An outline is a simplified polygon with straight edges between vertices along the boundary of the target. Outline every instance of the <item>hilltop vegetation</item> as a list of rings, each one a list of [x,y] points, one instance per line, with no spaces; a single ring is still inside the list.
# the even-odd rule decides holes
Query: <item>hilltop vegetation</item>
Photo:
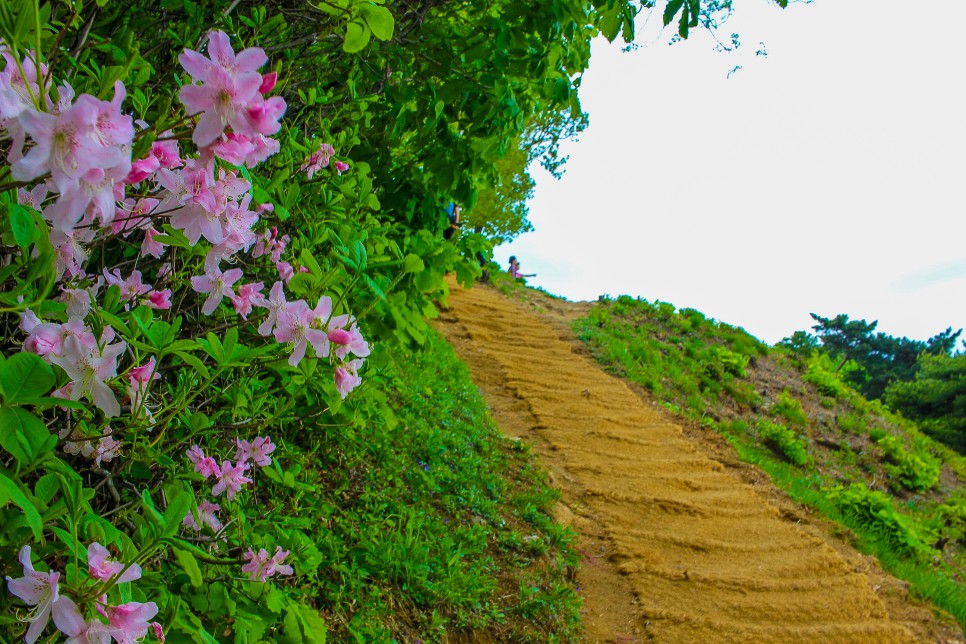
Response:
[[[669,303],[622,297],[613,300],[602,298],[575,327],[595,357],[616,374],[638,383],[665,407],[701,427],[724,435],[742,459],[763,468],[794,500],[818,510],[844,527],[859,549],[877,556],[892,573],[910,582],[913,593],[930,599],[966,624],[966,594],[963,584],[966,567],[966,496],[962,484],[966,477],[966,460],[878,402],[867,400],[848,383],[848,374],[860,367],[847,363],[843,368],[824,352],[801,353],[761,343],[741,329],[709,319],[695,309],[678,309]]]

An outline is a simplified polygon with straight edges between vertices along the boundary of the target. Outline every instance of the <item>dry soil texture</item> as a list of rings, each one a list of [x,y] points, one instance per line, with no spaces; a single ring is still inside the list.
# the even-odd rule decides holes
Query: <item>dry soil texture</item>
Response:
[[[454,286],[438,326],[469,366],[504,432],[533,443],[563,495],[558,517],[578,530],[584,563],[577,579],[585,599],[584,616],[586,641],[633,642],[850,642],[877,643],[922,641],[930,614],[920,607],[895,619],[878,593],[882,588],[855,561],[831,546],[827,540],[799,526],[795,513],[783,512],[754,488],[690,441],[681,426],[583,354],[565,322],[582,305],[546,299],[537,307],[483,285],[466,290]]]

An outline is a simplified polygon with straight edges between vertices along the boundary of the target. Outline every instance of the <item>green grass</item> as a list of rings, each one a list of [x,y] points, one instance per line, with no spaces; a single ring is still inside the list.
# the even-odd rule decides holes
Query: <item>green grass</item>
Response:
[[[615,300],[604,298],[574,328],[596,358],[612,372],[641,384],[669,411],[725,435],[741,459],[759,466],[795,501],[815,509],[847,529],[857,548],[878,558],[889,572],[909,582],[912,594],[930,600],[966,625],[966,590],[962,582],[966,572],[966,503],[960,482],[966,478],[966,460],[921,433],[914,425],[894,415],[882,403],[866,401],[841,378],[852,366],[838,364],[817,353],[806,360],[779,347],[769,348],[738,328],[710,320],[692,309],[677,310],[673,305],[621,296]],[[942,469],[959,479],[946,486],[939,481]],[[768,361],[768,369],[757,370],[760,361]]]
[[[570,546],[574,535],[553,522],[549,514],[558,497],[543,472],[533,466],[528,446],[505,439],[496,429],[467,370],[444,341],[432,332],[422,352],[395,358],[389,366],[389,403],[395,414],[394,420],[328,429],[333,440],[323,442],[314,461],[327,490],[316,506],[327,520],[318,547],[320,557],[329,564],[319,584],[320,601],[335,641],[441,641],[485,632],[490,639],[521,642],[570,641],[579,634],[579,597],[565,575],[578,561]]]

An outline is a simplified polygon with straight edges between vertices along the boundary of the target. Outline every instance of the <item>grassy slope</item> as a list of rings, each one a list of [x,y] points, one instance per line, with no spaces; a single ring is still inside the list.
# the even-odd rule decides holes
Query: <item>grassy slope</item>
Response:
[[[962,582],[966,566],[963,543],[966,532],[966,507],[962,483],[966,476],[966,461],[875,402],[870,403],[841,382],[827,358],[795,356],[765,345],[738,328],[706,319],[699,311],[625,297],[599,302],[575,328],[595,356],[612,371],[643,386],[672,411],[704,427],[722,432],[743,459],[762,467],[794,500],[815,508],[847,528],[859,549],[877,556],[892,573],[910,582],[912,593],[931,599],[966,625],[966,593]]]
[[[326,486],[324,503],[331,511],[318,549],[330,564],[327,577],[321,580],[319,600],[336,641],[444,641],[484,630],[488,639],[538,642],[573,639],[579,627],[579,599],[566,576],[576,561],[570,545],[572,535],[550,520],[548,513],[557,497],[543,473],[535,468],[526,446],[504,439],[490,420],[480,394],[448,345],[434,333],[421,353],[399,357],[391,366],[389,399],[397,422],[376,423],[364,428],[333,428],[342,435],[315,455]]]

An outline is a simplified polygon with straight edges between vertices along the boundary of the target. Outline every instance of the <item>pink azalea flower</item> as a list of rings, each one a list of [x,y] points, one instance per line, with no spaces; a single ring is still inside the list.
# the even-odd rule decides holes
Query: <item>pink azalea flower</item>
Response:
[[[96,618],[92,618],[88,623],[81,622],[78,628],[65,633],[73,636],[66,640],[65,644],[110,644],[111,640],[111,628]]]
[[[128,393],[133,408],[136,408],[143,404],[146,396],[149,383],[153,380],[157,380],[161,377],[156,368],[156,359],[152,356],[142,365],[130,369],[126,374],[129,382]]]
[[[135,302],[140,296],[150,292],[152,289],[152,285],[143,283],[140,271],[134,270],[129,277],[125,279],[121,277],[120,270],[115,268],[113,272],[108,272],[105,267],[103,274],[107,283],[114,286],[118,286],[121,291],[121,299],[126,301],[125,310],[128,310],[131,302]]]
[[[243,131],[252,135],[270,135],[279,131],[281,127],[280,120],[287,108],[286,103],[282,97],[276,96],[264,99],[257,95],[255,99],[251,101],[240,116],[245,124]]]
[[[84,276],[83,265],[89,257],[83,245],[93,240],[95,232],[92,228],[77,228],[65,232],[54,227],[50,232],[50,240],[57,254],[57,274],[70,278]]]
[[[271,334],[273,329],[278,322],[278,314],[285,309],[288,304],[283,291],[284,286],[281,281],[276,281],[273,285],[267,299],[258,295],[258,300],[253,296],[252,301],[254,305],[269,309],[267,317],[258,328],[258,333],[263,336],[267,336]]]
[[[130,154],[129,150],[135,134],[132,117],[121,113],[121,105],[126,95],[126,91],[122,82],[118,80],[114,84],[115,94],[111,101],[101,101],[92,96],[85,94],[78,98],[78,102],[88,101],[95,107],[97,114],[93,136],[103,148],[113,148],[118,150],[122,166],[126,166],[122,174],[127,176],[130,166]]]
[[[263,282],[255,282],[242,285],[238,288],[238,294],[230,299],[236,311],[242,318],[247,320],[247,316],[253,310],[253,306],[260,300],[265,300],[260,291],[264,288]]]
[[[157,603],[151,602],[146,603],[130,602],[119,606],[107,607],[106,612],[111,628],[111,634],[118,644],[135,644],[148,634],[148,621],[154,617],[158,611]]]
[[[31,547],[26,545],[20,550],[19,560],[23,568],[24,576],[16,579],[6,578],[10,592],[34,608],[25,621],[32,622],[26,633],[25,642],[32,644],[37,640],[52,616],[56,627],[66,633],[78,628],[78,624],[83,624],[83,619],[73,601],[59,593],[59,583],[60,573],[54,572],[43,573],[34,569],[31,560]]]
[[[115,583],[123,583],[135,581],[141,577],[143,569],[137,564],[133,563],[128,566],[112,558],[110,553],[107,549],[96,542],[92,542],[87,549],[89,572],[92,577],[106,581],[116,576]]]
[[[43,211],[42,204],[46,197],[48,190],[46,184],[40,182],[29,191],[24,188],[18,188],[18,203],[38,211]]]
[[[270,559],[267,551],[263,548],[256,554],[250,547],[243,557],[248,561],[242,568],[242,572],[249,573],[252,580],[256,580],[264,582],[269,578],[277,574],[290,575],[295,572],[291,566],[282,564],[282,562],[288,555],[290,551],[283,551],[279,545],[275,553]]]
[[[333,164],[338,175],[344,174],[351,167],[346,163],[341,161],[337,161]]]
[[[115,165],[119,159],[113,154],[99,151],[92,136],[98,116],[97,108],[89,102],[78,102],[58,114],[27,109],[18,116],[20,124],[35,144],[24,156],[11,165],[11,175],[19,181],[30,181],[48,172],[61,193],[88,170],[94,166],[107,167]]]
[[[153,290],[148,293],[144,303],[150,308],[157,310],[166,310],[171,308],[172,304],[170,299],[172,295],[171,289],[164,289],[159,291]]]
[[[291,366],[297,366],[304,356],[309,342],[316,348],[316,354],[320,355],[318,347],[327,347],[327,337],[325,331],[312,328],[312,324],[321,316],[314,310],[310,309],[303,299],[287,304],[285,308],[278,313],[278,320],[274,335],[277,341],[282,343],[293,342],[293,352],[288,361]]]
[[[206,456],[203,450],[198,445],[193,445],[186,453],[190,461],[195,464],[195,471],[201,474],[206,478],[219,475],[220,471],[216,461],[212,457]]]
[[[258,92],[264,95],[268,93],[276,86],[278,73],[273,71],[262,75],[262,83],[260,86]]]
[[[248,168],[252,168],[261,163],[280,151],[280,143],[275,139],[259,134],[249,136],[249,138],[254,147],[254,151],[246,158],[245,164]]]
[[[170,130],[162,134],[162,137],[172,137],[158,139],[152,143],[151,155],[158,159],[161,168],[169,169],[179,167],[184,165],[184,160],[180,157],[180,153],[177,140],[173,138],[173,134]]]
[[[98,443],[97,447],[90,456],[92,456],[97,466],[101,465],[102,461],[110,461],[117,456],[120,451],[122,444],[111,436],[107,435],[102,437]]]
[[[256,258],[270,253],[273,262],[278,262],[290,239],[289,235],[285,235],[279,238],[277,227],[274,226],[263,232],[257,239],[252,255]],[[266,208],[272,206],[271,210],[275,209],[272,204],[262,204],[259,209]]]
[[[252,479],[244,476],[244,472],[249,465],[241,462],[234,466],[226,459],[222,464],[221,468],[217,475],[218,479],[217,483],[212,487],[212,496],[218,496],[224,491],[228,500],[232,500],[244,485],[252,482]]]
[[[95,405],[102,410],[107,417],[117,416],[121,410],[114,394],[105,382],[117,375],[117,358],[124,352],[126,345],[122,342],[111,345],[102,338],[103,348],[86,346],[72,334],[64,339],[63,356],[51,355],[50,361],[63,369],[75,384],[71,393],[71,400],[79,400],[81,396],[88,395]],[[110,327],[105,327],[106,337]],[[110,330],[110,337],[113,338],[113,330]]]
[[[43,357],[50,355],[58,355],[63,353],[64,330],[62,324],[52,323],[38,323],[31,325],[31,329],[27,338],[24,342],[23,349],[27,351]]]
[[[149,154],[147,157],[132,162],[131,170],[124,180],[125,183],[132,184],[137,184],[152,176],[161,167],[160,160],[155,156]]]
[[[252,461],[257,465],[263,467],[270,465],[272,460],[269,455],[276,449],[276,445],[272,444],[270,437],[257,437],[251,442],[236,438],[236,450],[235,457],[237,461],[244,462]]]
[[[163,631],[162,625],[157,622],[152,622],[150,625],[153,635],[163,644],[165,641],[165,637]]]
[[[276,268],[278,272],[280,279],[286,283],[290,281],[294,274],[294,269],[290,263],[282,261],[276,262]]]
[[[250,137],[232,132],[229,132],[218,139],[207,148],[208,151],[223,160],[233,165],[240,166],[255,152],[255,146]]]
[[[362,380],[358,373],[358,369],[362,367],[363,363],[362,359],[355,359],[337,367],[334,372],[334,379],[336,387],[343,399],[355,388],[361,384]]]
[[[327,143],[321,143],[318,149],[307,158],[300,167],[301,170],[306,172],[309,179],[313,178],[316,172],[328,166],[331,158],[335,153],[334,147]]]
[[[336,347],[335,354],[340,360],[344,360],[350,352],[359,357],[367,357],[370,353],[370,347],[361,334],[353,318],[347,315],[343,315],[332,318],[329,324],[328,340]]]
[[[195,81],[201,81],[202,85],[184,85],[179,92],[179,98],[191,114],[202,113],[192,138],[198,147],[206,147],[216,140],[229,124],[237,133],[248,134],[251,130],[246,121],[244,112],[251,102],[262,99],[258,89],[262,86],[262,76],[256,70],[267,62],[267,58],[261,48],[249,48],[236,55],[232,49],[227,35],[221,31],[211,31],[209,35],[208,52],[210,60],[192,50],[185,50],[179,57],[179,61]]]
[[[67,314],[72,317],[83,318],[89,313],[91,307],[92,301],[91,293],[89,289],[81,288],[69,288],[61,287],[61,295],[56,299],[66,305],[67,309]]]
[[[242,277],[242,270],[237,268],[222,272],[219,268],[215,267],[206,272],[204,276],[193,276],[190,280],[193,288],[196,292],[209,294],[202,308],[202,314],[211,315],[220,303],[223,297],[233,298],[235,295],[231,286]]]
[[[141,249],[141,256],[152,256],[158,259],[165,253],[165,245],[153,238],[161,233],[152,227],[148,227],[145,231]]]
[[[203,236],[212,243],[220,243],[224,237],[221,215],[224,209],[214,191],[215,185],[212,166],[189,159],[182,168],[176,170],[162,169],[157,172],[157,181],[167,192],[158,208],[162,211],[174,210],[170,222],[173,227],[183,231],[193,246]]]
[[[221,509],[219,505],[205,500],[198,505],[198,517],[200,520],[200,524],[196,521],[192,512],[188,512],[183,521],[183,525],[192,529],[201,532],[203,525],[208,525],[214,532],[218,532],[222,528],[222,524],[215,514]]]

